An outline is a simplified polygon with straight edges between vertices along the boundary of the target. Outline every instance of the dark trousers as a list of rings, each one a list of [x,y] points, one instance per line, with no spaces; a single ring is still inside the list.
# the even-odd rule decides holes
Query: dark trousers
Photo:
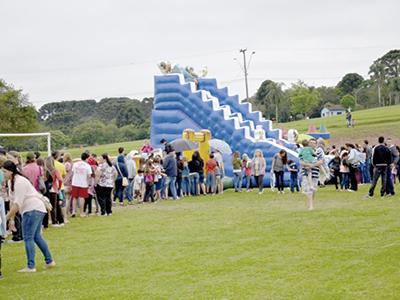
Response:
[[[280,191],[284,191],[284,172],[282,171],[274,171],[274,172],[276,179],[276,186],[279,192]]]
[[[14,218],[16,231],[14,232],[12,232],[12,240],[15,241],[19,241],[23,240],[22,223],[22,218],[20,214],[18,213],[17,213]]]
[[[110,214],[112,213],[112,201],[111,199],[112,187],[105,187],[98,185],[97,184],[96,190],[97,198],[100,206],[101,214],[101,215]]]
[[[259,176],[255,176],[254,175],[257,186],[258,187],[260,192],[263,190],[263,181],[264,175],[257,175]]]
[[[0,238],[0,276],[2,276],[2,268],[1,253],[1,248],[3,241],[1,237]]]
[[[182,175],[178,175],[176,179],[176,184],[177,196],[180,197],[182,196]]]
[[[125,187],[122,186],[122,178],[117,178],[115,181],[114,202],[118,198],[121,203],[123,202],[124,198],[124,191]]]
[[[52,224],[63,224],[64,222],[63,216],[61,208],[60,201],[59,202],[57,193],[53,193],[49,192],[48,195],[50,202],[53,207],[53,208],[50,213]]]
[[[387,167],[386,176],[387,177],[386,184],[386,194],[395,195],[393,180],[392,181],[391,167],[389,166]]]
[[[153,188],[154,184],[152,183],[146,183],[146,186],[144,198],[143,202],[148,202],[150,198],[153,203],[154,201],[154,190]]]
[[[339,187],[340,182],[341,184],[341,174],[339,170],[334,170],[333,173],[333,181],[335,185],[336,189],[336,191]]]
[[[370,186],[369,195],[372,196],[373,196],[375,188],[380,177],[382,178],[382,185],[381,190],[380,192],[383,197],[386,192],[386,188],[387,182],[386,184],[387,178],[387,167],[385,166],[381,166],[383,167],[375,167],[374,169],[371,187]]]
[[[349,168],[350,174],[349,172],[350,185],[350,189],[354,191],[356,191],[358,190],[358,186],[357,182],[356,175],[357,168],[354,167],[350,165]]]
[[[84,205],[84,212],[88,212],[86,213],[90,214],[92,213],[92,203],[93,195],[89,194],[87,198],[85,198]]]

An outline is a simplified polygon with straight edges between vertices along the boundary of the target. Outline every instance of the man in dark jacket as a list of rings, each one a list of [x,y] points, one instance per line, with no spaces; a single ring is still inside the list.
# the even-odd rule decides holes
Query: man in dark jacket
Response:
[[[378,142],[380,143],[372,149],[372,159],[371,163],[374,168],[372,184],[371,185],[368,196],[369,198],[373,197],[375,188],[380,176],[382,179],[382,187],[380,192],[382,197],[386,194],[387,177],[387,173],[388,167],[392,162],[390,149],[384,145],[384,137],[379,137]]]
[[[178,199],[177,194],[176,188],[177,166],[175,151],[171,148],[167,154],[163,161],[163,165],[164,171],[167,176],[165,185],[167,190],[169,189],[172,195],[174,201]]]

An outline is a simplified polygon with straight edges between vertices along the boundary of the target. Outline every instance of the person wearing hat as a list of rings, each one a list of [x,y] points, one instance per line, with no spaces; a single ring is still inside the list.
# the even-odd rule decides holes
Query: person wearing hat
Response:
[[[27,259],[27,266],[17,272],[24,273],[31,273],[36,272],[35,257],[35,243],[44,255],[46,268],[55,267],[56,264],[52,257],[47,243],[41,235],[41,227],[43,219],[47,211],[39,193],[35,189],[28,179],[23,176],[17,169],[16,164],[9,160],[4,162],[3,167],[4,178],[8,181],[8,187],[12,205],[6,217],[12,230],[15,229],[14,224],[14,217],[18,211],[22,216],[22,227],[23,237]]]

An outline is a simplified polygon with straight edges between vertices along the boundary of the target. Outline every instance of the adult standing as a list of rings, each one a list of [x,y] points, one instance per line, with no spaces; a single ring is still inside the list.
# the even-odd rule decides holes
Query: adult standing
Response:
[[[129,204],[132,204],[133,198],[133,182],[134,178],[136,175],[137,171],[136,164],[133,158],[133,154],[132,152],[128,154],[126,158],[126,166],[128,174],[128,185],[125,190],[125,196],[127,199]]]
[[[59,188],[58,197],[61,204],[61,212],[64,218],[65,213],[66,201],[64,189],[65,189],[64,182],[64,180],[66,176],[66,170],[64,165],[62,161],[63,161],[63,157],[61,155],[60,151],[52,151],[52,156],[54,160],[54,166],[57,171],[58,171],[60,176],[62,180],[61,185]]]
[[[53,208],[50,213],[51,218],[52,222],[52,226],[55,227],[64,226],[64,221],[61,209],[61,205],[62,201],[60,201],[59,196],[59,191],[63,181],[58,170],[54,167],[54,160],[52,156],[50,156],[45,159],[45,173],[46,193],[48,197]]]
[[[177,195],[176,186],[177,168],[177,164],[175,152],[173,149],[166,149],[169,151],[163,161],[163,167],[167,176],[166,178],[166,182],[165,186],[167,198],[168,198],[168,188],[170,192],[171,192],[173,200],[177,200],[178,199]]]
[[[99,165],[96,171],[96,183],[97,181],[96,189],[96,193],[98,198],[99,206],[100,204],[101,215],[105,215],[109,216],[112,215],[112,201],[111,196],[112,190],[114,186],[114,181],[117,175],[117,172],[112,163],[107,153],[103,153],[99,158]]]
[[[23,175],[27,177],[37,191],[40,191],[40,177],[43,176],[41,168],[38,166],[35,160],[34,154],[30,152],[28,152],[26,156],[26,163],[22,170]]]
[[[125,158],[123,154],[121,153],[120,153],[115,164],[115,167],[117,171],[117,176],[115,180],[114,201],[114,203],[118,197],[121,206],[123,206],[124,196],[124,191],[125,187],[123,184],[123,177],[127,178],[128,177],[128,173],[125,162]]]
[[[381,176],[382,184],[380,193],[382,198],[386,194],[387,181],[387,173],[388,167],[391,163],[391,152],[388,147],[384,144],[384,137],[382,136],[377,139],[379,144],[375,146],[372,150],[372,158],[371,163],[373,167],[373,176],[371,186],[368,193],[367,197],[369,198],[373,197],[375,188],[378,181]]]
[[[22,216],[22,223],[23,237],[25,245],[25,249],[27,258],[27,266],[17,272],[26,273],[36,272],[35,263],[35,243],[39,247],[45,258],[46,267],[53,267],[56,265],[52,257],[46,241],[45,241],[41,235],[41,227],[43,219],[46,213],[46,209],[44,204],[40,197],[40,195],[29,181],[17,169],[16,164],[11,161],[6,161],[3,165],[3,170],[5,178],[8,182],[9,194],[12,200],[12,204],[10,210],[7,215],[7,220],[9,220],[10,227],[14,228],[14,220],[15,214],[19,211]]]
[[[84,199],[88,197],[89,180],[92,173],[92,168],[87,162],[89,154],[85,152],[81,156],[81,160],[73,164],[72,170],[73,174],[72,179],[72,187],[71,194],[73,211],[72,213],[72,217],[75,217],[76,211],[76,206],[78,206],[80,210],[80,216],[83,217],[87,216],[83,213],[84,208]]]
[[[190,180],[190,184],[192,191],[191,191],[193,195],[199,195],[200,193],[200,175],[201,173],[204,179],[204,169],[203,171],[204,164],[203,160],[202,160],[198,151],[195,151],[192,156],[192,160],[188,163],[188,166],[190,171],[189,176]]]
[[[354,145],[350,143],[347,143],[346,146],[347,149],[349,154],[348,154],[349,170],[349,174],[350,186],[348,190],[350,192],[354,192],[358,190],[357,178],[356,177],[356,172],[358,168],[359,162],[358,151],[356,150]]]
[[[272,160],[272,164],[271,169],[273,172],[275,176],[276,180],[276,186],[278,190],[279,193],[284,193],[284,169],[286,164],[287,166],[287,155],[286,151],[282,149],[277,153],[274,156]]]
[[[70,153],[64,153],[63,159],[63,163],[65,168],[66,175],[65,175],[63,184],[64,184],[65,205],[62,210],[63,210],[64,220],[65,223],[68,223],[67,218],[69,215],[71,211],[71,200],[72,182],[72,178],[73,174],[72,172],[73,162]]]
[[[258,150],[255,150],[253,158],[251,162],[252,173],[254,177],[259,190],[259,194],[262,194],[264,190],[263,187],[263,181],[265,173],[266,165],[265,159],[264,159],[262,151],[260,149],[256,149]]]
[[[233,172],[233,181],[235,192],[241,192],[242,188],[242,180],[243,176],[242,171],[242,162],[241,160],[239,151],[235,151],[233,154],[232,162]]]
[[[388,165],[387,175],[386,194],[388,196],[393,196],[395,195],[394,184],[392,177],[392,169],[396,167],[399,160],[399,151],[398,151],[396,146],[393,142],[391,138],[387,138],[387,146],[389,149],[391,153],[391,161],[390,165]]]
[[[364,179],[365,183],[370,183],[371,181],[372,174],[373,169],[371,166],[372,151],[372,147],[369,145],[369,141],[368,140],[364,140],[364,144],[363,146],[366,157],[365,162]]]
[[[218,150],[215,149],[213,155],[214,153],[214,159],[217,161],[219,169],[220,169],[220,180],[221,178],[219,185],[221,186],[217,186],[218,191],[222,194],[224,189],[224,185],[223,180],[225,174],[224,163],[222,153]]]

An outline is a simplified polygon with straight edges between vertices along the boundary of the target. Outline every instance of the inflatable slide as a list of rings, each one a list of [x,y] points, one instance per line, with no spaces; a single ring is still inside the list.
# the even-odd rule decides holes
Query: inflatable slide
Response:
[[[270,182],[270,176],[271,162],[273,155],[283,149],[287,151],[289,159],[299,162],[297,154],[293,149],[293,145],[282,139],[280,129],[272,129],[272,122],[263,118],[260,112],[252,112],[251,103],[242,103],[237,96],[229,96],[227,88],[218,89],[216,79],[199,79],[197,89],[193,82],[185,82],[182,74],[169,74],[155,77],[155,90],[154,105],[151,118],[151,143],[156,147],[161,147],[160,140],[164,138],[169,141],[182,137],[183,130],[190,128],[197,132],[206,129],[210,130],[212,137],[223,140],[229,144],[233,151],[238,151],[242,154],[247,153],[251,158],[257,148],[263,152],[266,161],[267,167],[264,185],[268,186]],[[232,176],[231,156],[224,156],[226,176]],[[261,126],[265,130],[265,137],[261,139],[255,139],[256,129]],[[289,180],[289,175],[286,171],[285,178],[286,185]]]

